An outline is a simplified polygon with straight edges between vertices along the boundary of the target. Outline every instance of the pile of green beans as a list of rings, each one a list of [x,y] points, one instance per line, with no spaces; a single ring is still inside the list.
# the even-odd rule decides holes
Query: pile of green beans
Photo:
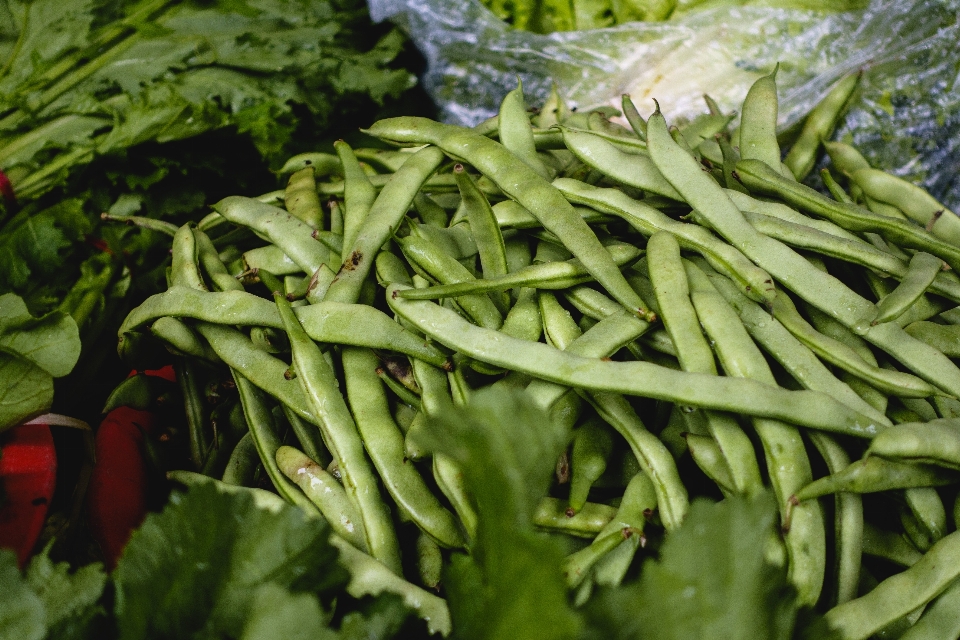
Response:
[[[571,431],[570,446],[558,462],[556,482],[536,513],[535,526],[569,538],[571,552],[562,568],[580,603],[596,585],[618,585],[648,538],[680,527],[692,497],[751,496],[772,487],[781,511],[781,530],[770,532],[769,560],[783,564],[803,606],[816,607],[841,637],[955,638],[960,631],[960,500],[960,302],[960,219],[923,190],[871,166],[850,145],[827,141],[857,86],[857,77],[841,79],[790,140],[777,139],[776,71],[749,89],[738,126],[708,98],[708,113],[670,127],[658,108],[646,121],[626,95],[621,125],[605,111],[571,112],[555,92],[541,110],[528,112],[519,88],[505,98],[499,116],[470,129],[407,116],[378,121],[366,132],[398,149],[356,149],[338,141],[335,154],[303,154],[286,163],[287,188],[256,198],[229,196],[198,222],[173,230],[169,288],[131,311],[120,330],[122,352],[148,332],[196,368],[219,373],[235,390],[242,424],[228,433],[211,433],[196,392],[188,414],[192,460],[197,469],[235,485],[269,484],[286,500],[327,518],[340,541],[371,557],[387,583],[402,579],[433,590],[448,552],[468,547],[478,519],[454,462],[422,451],[416,436],[429,418],[489,385],[519,388]],[[824,151],[832,165],[809,177]],[[443,606],[424,591],[424,607]]]

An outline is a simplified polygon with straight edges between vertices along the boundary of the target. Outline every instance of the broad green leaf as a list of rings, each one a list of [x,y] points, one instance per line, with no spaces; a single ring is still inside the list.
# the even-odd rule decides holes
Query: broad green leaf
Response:
[[[51,407],[53,399],[53,381],[50,375],[29,361],[16,355],[0,351],[0,432],[29,418],[42,413]]]
[[[588,604],[587,612],[592,631],[589,637],[613,640],[675,640],[691,638],[707,638],[725,640],[762,638],[776,640],[791,638],[797,616],[795,592],[786,580],[786,568],[770,564],[764,551],[776,533],[776,508],[770,494],[764,494],[753,499],[734,497],[715,504],[703,499],[694,502],[683,525],[665,539],[659,559],[644,562],[639,582],[603,593]]]
[[[53,312],[35,320],[29,313],[23,300],[14,294],[0,295],[0,350],[16,355],[32,363],[54,378],[68,375],[78,360],[81,347],[78,328],[75,321],[67,314],[60,312]]]
[[[240,640],[272,640],[276,639],[291,640],[334,640],[339,636],[327,626],[326,617],[315,596],[306,593],[294,594],[287,589],[274,583],[267,583],[256,588],[253,594]]]
[[[474,393],[465,408],[450,407],[435,418],[431,418],[421,443],[430,450],[450,456],[461,468],[466,485],[477,505],[478,527],[467,556],[454,554],[445,577],[456,637],[474,639],[537,638],[547,640],[578,637],[581,620],[570,606],[560,567],[564,552],[555,542],[534,530],[532,518],[534,507],[546,493],[559,454],[569,435],[521,392],[490,388]]]
[[[116,617],[121,639],[216,637],[239,637],[243,632],[259,586],[271,583],[285,590],[315,594],[342,585],[346,575],[336,562],[337,552],[326,542],[330,531],[324,520],[308,518],[299,508],[283,504],[269,511],[255,505],[253,497],[244,492],[224,492],[212,482],[193,485],[186,494],[173,493],[163,513],[149,515],[141,528],[135,532],[116,568]]]
[[[43,601],[30,588],[20,574],[17,558],[13,551],[6,549],[0,549],[0,640],[42,640],[46,634],[45,614]]]

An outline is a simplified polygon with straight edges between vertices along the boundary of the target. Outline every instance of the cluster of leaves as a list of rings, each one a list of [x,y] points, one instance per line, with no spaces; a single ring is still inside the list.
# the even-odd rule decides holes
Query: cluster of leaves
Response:
[[[232,193],[261,193],[278,187],[269,169],[277,167],[291,154],[323,147],[324,140],[350,136],[350,131],[367,124],[416,82],[404,65],[406,41],[396,29],[371,24],[363,0],[136,0],[0,0],[0,186],[13,188],[0,203],[0,293],[17,293],[35,316],[59,309],[75,318],[83,340],[82,375],[70,376],[70,393],[58,393],[59,412],[83,413],[83,399],[99,395],[74,380],[112,379],[104,367],[119,364],[103,355],[114,352],[111,330],[131,305],[162,287],[168,242],[160,233],[100,221],[100,213],[164,218],[176,224],[199,217],[206,205]]]
[[[35,319],[29,312],[23,300],[14,294],[0,295],[0,376],[5,382],[0,388],[0,432],[51,407],[53,399],[53,378],[65,376],[71,371],[79,357],[81,348],[78,330],[74,319],[61,311],[54,312]]]
[[[250,139],[263,156],[275,164],[283,159],[299,121],[293,105],[303,105],[314,120],[324,126],[343,98],[352,95],[380,102],[409,88],[414,80],[407,70],[389,68],[404,44],[399,32],[389,32],[369,49],[370,34],[355,32],[367,25],[362,3],[350,1],[270,0],[219,2],[150,0],[128,3],[112,0],[6,0],[0,7],[9,19],[1,23],[13,33],[0,33],[0,57],[6,64],[0,71],[0,163],[19,198],[31,198],[59,183],[74,165],[146,142],[166,142],[194,137],[208,131],[229,126]]]
[[[298,508],[280,504],[264,509],[248,491],[228,492],[213,481],[192,486],[187,493],[174,493],[162,514],[152,514],[134,535],[115,571],[109,577],[97,563],[70,573],[67,563],[53,563],[45,552],[35,557],[21,576],[13,552],[0,551],[0,638],[20,640],[106,638],[132,639],[167,638],[239,638],[245,640],[296,638],[320,640],[359,640],[423,635],[422,627],[397,595],[385,594],[357,601],[342,592],[350,576],[338,561],[338,551],[328,542],[329,529],[324,521],[305,516]]]

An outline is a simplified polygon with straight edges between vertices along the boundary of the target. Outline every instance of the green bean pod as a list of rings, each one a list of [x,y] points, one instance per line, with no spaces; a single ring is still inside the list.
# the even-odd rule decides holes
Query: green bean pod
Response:
[[[288,446],[279,446],[275,455],[277,466],[288,479],[299,487],[307,497],[319,510],[335,532],[361,551],[368,552],[362,520],[347,495],[342,485],[328,472],[308,456],[295,448]]]
[[[787,506],[790,496],[812,480],[812,470],[799,432],[795,427],[776,420],[754,417],[752,423],[763,447],[771,483],[783,516],[786,531],[784,540],[788,558],[788,577],[798,590],[800,601],[813,605],[819,597],[824,579],[826,559],[826,544],[823,517],[818,504],[810,504],[800,513],[795,508],[788,515]],[[758,380],[771,384],[776,383],[765,359],[733,312],[719,294],[701,290],[693,293],[691,297],[705,331],[712,340],[719,359],[727,375]]]
[[[262,269],[279,276],[302,273],[304,270],[278,247],[272,244],[245,251],[242,257],[246,270]]]
[[[960,357],[960,325],[943,325],[932,322],[918,321],[907,325],[904,329],[908,334],[941,352],[948,357],[955,358]]]
[[[725,496],[730,496],[738,493],[732,476],[730,467],[719,446],[714,439],[709,436],[689,432],[683,434],[690,454],[693,459],[704,474],[717,485]]]
[[[343,234],[346,246],[351,246],[373,203],[377,196],[377,189],[372,183],[361,166],[351,146],[342,140],[336,140],[334,147],[342,165],[344,178],[343,183],[344,202],[343,215],[344,223]]]
[[[803,180],[812,169],[816,160],[816,153],[822,141],[830,138],[840,116],[848,104],[859,82],[861,74],[849,74],[837,82],[806,118],[799,136],[784,159],[784,163],[797,180]]]
[[[353,303],[359,299],[362,284],[367,278],[381,248],[397,230],[417,193],[443,160],[443,153],[434,148],[426,148],[411,156],[383,187],[375,200],[371,201],[361,223],[349,237],[344,233],[342,264],[324,299],[334,301]]]
[[[397,241],[411,266],[433,281],[448,284],[467,282],[472,283],[477,280],[469,270],[454,259],[440,251],[436,245],[426,239],[408,236]],[[457,296],[454,300],[474,322],[484,327],[498,329],[502,324],[502,315],[490,297],[483,293]]]
[[[580,511],[586,503],[592,485],[603,475],[607,467],[607,460],[612,450],[613,440],[609,433],[598,420],[589,420],[574,431],[571,458],[571,473],[569,507],[574,513]]]
[[[786,180],[772,169],[762,163],[751,160],[742,160],[737,166],[737,176],[748,188],[763,194],[778,196],[790,205],[828,219],[851,231],[860,232],[875,232],[893,243],[931,253],[943,259],[954,268],[960,268],[960,248],[936,237],[923,229],[909,222],[878,215],[858,206],[834,201],[811,188],[795,182]]]
[[[222,483],[238,486],[249,486],[253,483],[256,469],[260,463],[260,459],[250,432],[248,431],[239,440],[231,453],[221,478]]]
[[[322,229],[324,221],[324,212],[317,192],[315,166],[309,165],[290,174],[284,193],[284,205],[288,211],[314,229]]]
[[[370,306],[332,302],[324,302],[296,308],[294,312],[311,338],[317,342],[361,346],[399,352],[444,367],[449,367],[447,357],[436,348],[400,326],[384,313]],[[195,319],[217,324],[284,328],[279,314],[270,302],[247,292],[204,292],[183,288],[178,288],[151,296],[128,315],[118,332],[120,336],[143,325],[167,316]],[[363,331],[357,331],[358,326],[364,326]]]
[[[230,274],[220,258],[216,249],[207,234],[196,228],[192,230],[195,238],[198,262],[217,291],[243,290],[243,286],[237,279]]]
[[[867,521],[863,523],[862,542],[862,550],[863,554],[881,558],[904,567],[915,565],[923,556],[902,534],[880,529],[871,524]],[[856,495],[854,494],[839,494],[843,495]]]
[[[916,222],[938,238],[955,245],[960,244],[960,218],[953,212],[935,199],[923,188],[881,170],[863,167],[849,174],[850,180],[861,188],[865,196],[885,204],[891,205],[904,213],[907,217]]]
[[[943,592],[960,577],[960,563],[955,562],[960,553],[960,532],[954,532],[935,544],[927,554],[913,566],[885,580],[864,596],[837,606],[824,615],[825,626],[844,640],[865,640],[891,622],[921,607]]]
[[[392,118],[377,122],[367,131],[370,135],[398,143],[432,143],[454,157],[473,166],[490,179],[509,197],[517,201],[537,217],[548,231],[554,233],[605,289],[632,313],[642,316],[648,314],[642,302],[626,281],[593,232],[561,194],[535,172],[501,145],[478,134],[450,125],[445,125],[423,118]]]
[[[825,394],[811,391],[787,391],[767,384],[754,381],[675,371],[649,363],[594,360],[559,351],[545,344],[525,342],[469,323],[454,312],[427,301],[406,300],[395,294],[404,288],[400,285],[391,285],[386,292],[387,301],[393,311],[428,335],[450,348],[490,364],[527,373],[563,385],[656,398],[683,404],[778,418],[807,426],[864,437],[874,434],[879,427],[874,421],[842,405]]]
[[[741,123],[739,133],[739,145],[741,158],[761,161],[781,172],[781,154],[776,135],[778,108],[776,77],[778,68],[771,73],[756,80],[748,91],[741,108]],[[794,179],[791,172],[789,178]]]
[[[634,132],[640,140],[645,140],[646,132],[646,122],[638,111],[631,98],[628,94],[623,94],[621,100],[623,113]]]
[[[934,281],[944,265],[942,260],[930,254],[921,251],[916,253],[911,259],[908,267],[899,286],[877,303],[879,314],[873,322],[877,323],[890,321],[900,316],[922,296]]]
[[[191,327],[174,317],[166,316],[156,319],[150,326],[151,333],[162,341],[174,352],[180,355],[195,357],[210,362],[220,362],[219,358],[206,342],[201,339]]]
[[[814,481],[795,493],[795,501],[802,501],[837,492],[870,493],[906,488],[943,486],[957,481],[958,477],[955,473],[930,465],[892,460],[873,455],[868,455],[862,459],[854,462],[842,470]]]
[[[501,291],[517,287],[529,287],[537,289],[562,290],[594,279],[579,260],[572,259],[563,261],[535,263],[499,277],[469,280],[450,284],[439,285],[421,289],[410,290],[402,296],[412,299],[431,300],[450,297],[455,297]],[[604,248],[618,265],[627,265],[640,258],[641,252],[634,246],[622,243],[616,243]]]
[[[562,127],[564,144],[583,162],[618,182],[641,190],[675,200],[679,200],[680,196],[646,154],[640,153],[630,153],[623,151],[603,138],[593,133]]]
[[[308,225],[284,210],[252,199],[239,196],[230,196],[213,205],[214,209],[231,222],[248,227],[261,237],[275,245],[303,271],[311,275],[323,264],[329,263],[330,257],[329,249],[312,237],[313,229]]]
[[[670,532],[681,524],[689,508],[689,500],[687,491],[681,480],[674,459],[661,441],[647,430],[645,426],[627,400],[619,394],[596,392],[591,392],[586,395],[587,399],[602,418],[622,435],[631,448],[643,471],[653,483],[657,498],[661,519],[666,530]]]
[[[935,465],[949,469],[960,470],[960,422],[956,419],[939,419],[924,423],[902,423],[889,428],[889,432],[877,443],[875,438],[867,452],[887,458]]]
[[[531,127],[530,121],[523,95],[522,83],[518,83],[517,88],[507,93],[500,105],[497,122],[500,143],[544,179],[548,179],[548,171],[538,156]]]
[[[824,392],[850,407],[874,418],[878,425],[889,426],[890,422],[885,415],[866,402],[847,385],[831,373],[809,348],[799,341],[768,311],[739,292],[731,281],[714,272],[708,275],[716,288],[738,314],[751,337],[790,373],[801,386],[808,389]]]
[[[938,596],[925,608],[923,613],[913,626],[900,636],[901,640],[951,640],[960,636],[960,581],[954,581],[949,587]]]
[[[403,435],[392,418],[385,393],[376,372],[378,361],[375,355],[367,349],[345,348],[342,353],[347,400],[365,447],[387,491],[396,503],[421,529],[442,546],[449,548],[463,547],[465,542],[454,517],[431,493],[413,464],[405,460]]]
[[[309,337],[287,301],[279,292],[274,292],[274,298],[279,314],[290,339],[294,368],[307,404],[318,418],[325,442],[338,463],[347,495],[358,510],[366,535],[367,545],[372,555],[398,574],[402,574],[399,546],[387,506],[380,497],[377,479],[364,452],[363,444],[355,422],[340,391],[333,370],[324,358],[319,348]]]
[[[273,420],[260,391],[249,380],[232,368],[231,370],[239,395],[250,434],[267,475],[280,496],[290,503],[299,506],[309,513],[320,513],[313,504],[280,470],[276,461],[276,451],[281,445],[280,439],[275,432]]]
[[[799,313],[788,296],[779,296],[773,306],[774,317],[799,340],[824,360],[864,380],[886,393],[904,397],[928,397],[938,392],[936,388],[918,377],[897,371],[890,371],[873,365],[862,359],[856,351],[839,341],[817,332]]]
[[[917,525],[922,531],[923,537],[932,544],[944,537],[947,529],[945,507],[936,489],[930,488],[911,488],[904,490],[904,499]]]
[[[835,554],[834,559],[836,587],[833,597],[834,604],[840,604],[856,598],[864,543],[864,519],[862,497],[856,494],[845,492],[836,494],[835,509]],[[817,432],[807,434],[822,456],[830,473],[835,473],[850,465],[850,458],[844,449],[830,436]]]
[[[578,537],[594,538],[616,515],[617,509],[604,504],[587,502],[578,513],[570,514],[566,501],[557,498],[545,497],[538,504],[533,515],[534,526],[547,530],[561,532]]]

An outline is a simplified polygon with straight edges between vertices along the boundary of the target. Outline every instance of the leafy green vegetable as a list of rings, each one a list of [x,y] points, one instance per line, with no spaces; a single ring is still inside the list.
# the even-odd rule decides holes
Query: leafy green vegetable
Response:
[[[461,468],[468,491],[476,502],[478,517],[477,533],[469,548],[470,555],[454,554],[445,577],[456,637],[473,639],[518,638],[540,638],[545,640],[577,637],[581,626],[580,616],[570,607],[561,568],[563,550],[553,541],[533,529],[533,511],[546,492],[558,456],[570,435],[520,392],[489,388],[475,393],[465,408],[450,407],[436,418],[431,418],[421,440],[422,446],[451,457]]]
[[[39,318],[33,318],[22,299],[14,294],[0,295],[0,431],[10,427],[51,407],[53,399],[53,378],[68,375],[79,358],[81,344],[76,324],[70,316],[58,311]]]
[[[29,587],[20,575],[16,555],[12,550],[0,549],[0,640],[40,640],[46,635],[44,603]]]
[[[195,485],[185,494],[174,493],[162,514],[151,514],[130,541],[116,569],[116,616],[121,638],[200,637],[214,632],[234,638],[248,632],[255,635],[265,601],[281,601],[284,609],[295,606],[311,615],[320,607],[315,595],[342,585],[346,574],[336,564],[337,551],[326,542],[330,531],[324,520],[308,518],[302,511],[289,505],[270,511],[257,507],[251,495],[241,492],[226,493],[212,483]],[[318,606],[304,609],[295,594],[307,593]],[[278,588],[259,592],[258,586],[272,584]]]
[[[337,98],[358,93],[379,102],[412,86],[413,78],[407,71],[388,67],[404,45],[399,33],[388,33],[370,52],[357,49],[351,30],[363,15],[362,4],[299,0],[269,0],[210,3],[195,1],[142,0],[133,4],[87,0],[4,1],[0,11],[9,17],[6,37],[0,41],[0,57],[6,64],[0,75],[0,166],[8,174],[18,197],[33,198],[61,182],[72,166],[147,141],[164,142],[192,137],[209,130],[232,125],[251,139],[264,156],[279,162],[299,120],[293,105],[303,105],[313,117],[324,120],[333,114]]]
[[[90,637],[91,623],[104,612],[99,602],[108,578],[99,564],[91,564],[71,574],[67,563],[53,563],[48,556],[49,548],[34,557],[24,575],[20,575],[15,554],[9,550],[0,550],[0,640],[39,640],[46,637],[66,639]]]
[[[786,578],[786,568],[770,564],[764,551],[775,536],[776,506],[770,494],[764,494],[755,498],[732,497],[715,504],[703,499],[695,501],[683,525],[664,541],[660,559],[645,561],[639,581],[598,595],[586,609],[593,637],[619,640],[656,638],[662,640],[689,638],[753,638],[786,639],[792,636],[797,614],[795,595]]]

